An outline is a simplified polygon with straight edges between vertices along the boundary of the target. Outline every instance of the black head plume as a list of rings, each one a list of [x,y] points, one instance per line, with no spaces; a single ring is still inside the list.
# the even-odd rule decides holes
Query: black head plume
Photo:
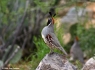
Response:
[[[54,8],[51,8],[49,12],[50,18],[48,20],[47,25],[48,25],[53,21],[54,24],[54,20],[53,17],[56,15],[55,10]]]
[[[55,13],[49,12],[50,16],[53,17],[57,14]]]
[[[50,16],[52,16],[52,14],[53,13],[49,12]]]
[[[56,15],[55,10],[55,8],[53,6],[51,9],[50,7],[49,13],[50,17],[54,17]]]

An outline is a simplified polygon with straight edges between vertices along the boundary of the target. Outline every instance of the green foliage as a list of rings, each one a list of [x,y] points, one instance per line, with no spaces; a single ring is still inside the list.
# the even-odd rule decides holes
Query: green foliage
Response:
[[[70,27],[70,33],[73,38],[74,39],[73,35],[74,36],[78,35],[77,34],[77,24],[78,23],[74,24]]]
[[[50,6],[54,5],[56,0],[43,1],[38,0],[34,0],[34,2],[37,6],[38,7],[44,12],[47,12],[50,8]]]
[[[10,63],[16,63],[21,59],[22,53],[22,49],[19,49],[17,53],[15,55],[10,61]]]
[[[66,47],[64,47],[63,35],[64,35],[64,28],[63,28],[63,25],[59,27],[57,27],[57,28],[55,27],[54,31],[55,30],[55,33],[61,45],[62,45],[63,48],[67,50]],[[57,26],[55,25],[55,26]],[[56,24],[56,23],[55,23]]]
[[[92,28],[92,27],[88,29],[81,29],[81,31],[79,31],[83,33],[79,33],[78,33],[80,41],[80,43],[82,48],[86,54],[88,58],[94,56],[95,52],[95,34],[94,36],[95,32],[95,28]]]
[[[20,20],[23,15],[23,13],[25,9],[25,4],[26,0],[4,0],[2,1],[0,0],[0,31],[1,37],[2,35],[5,40],[5,42],[8,38],[13,32],[18,24],[18,23],[22,22]]]
[[[40,39],[39,37],[39,39],[35,37],[34,38],[34,42],[36,46],[37,49],[37,53],[36,51],[35,55],[32,56],[32,59],[31,64],[33,64],[32,66],[32,70],[33,68],[35,70],[35,69],[44,56],[49,52],[49,48],[47,46],[44,42],[42,38]]]

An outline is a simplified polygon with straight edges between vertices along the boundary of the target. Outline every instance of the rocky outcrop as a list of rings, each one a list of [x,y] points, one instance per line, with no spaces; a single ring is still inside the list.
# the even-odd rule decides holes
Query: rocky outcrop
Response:
[[[54,53],[50,54],[47,54],[42,60],[39,64],[37,68],[35,69],[38,70],[77,70],[75,66],[69,62],[66,58],[66,56],[60,54]]]
[[[83,70],[95,70],[95,57],[93,57],[91,58],[87,61],[82,69]]]

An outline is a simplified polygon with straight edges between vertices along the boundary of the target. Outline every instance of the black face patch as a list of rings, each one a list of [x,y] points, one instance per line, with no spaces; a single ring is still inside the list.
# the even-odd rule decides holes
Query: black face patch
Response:
[[[49,25],[52,21],[52,19],[48,19],[47,25]]]

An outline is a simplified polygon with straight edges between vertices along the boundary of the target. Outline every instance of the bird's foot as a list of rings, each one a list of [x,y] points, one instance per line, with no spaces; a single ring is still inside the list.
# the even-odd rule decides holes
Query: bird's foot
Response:
[[[49,52],[49,56],[50,56],[55,52]]]

